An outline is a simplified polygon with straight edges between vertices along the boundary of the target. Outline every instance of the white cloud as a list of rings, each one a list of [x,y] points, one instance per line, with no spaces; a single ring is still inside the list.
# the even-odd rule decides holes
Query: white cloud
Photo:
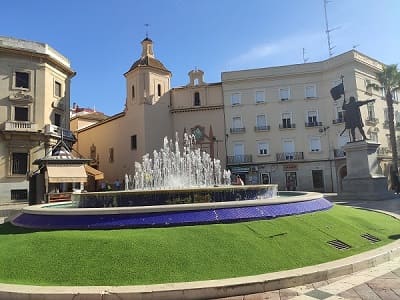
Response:
[[[253,65],[257,63],[263,63],[268,58],[278,55],[281,57],[291,53],[292,55],[293,53],[298,57],[300,57],[301,49],[306,48],[307,50],[307,45],[314,48],[316,43],[321,42],[324,38],[323,33],[316,33],[312,34],[306,34],[290,36],[281,39],[273,42],[269,42],[257,45],[249,49],[243,53],[228,61],[227,65],[231,68],[236,68],[244,66]]]

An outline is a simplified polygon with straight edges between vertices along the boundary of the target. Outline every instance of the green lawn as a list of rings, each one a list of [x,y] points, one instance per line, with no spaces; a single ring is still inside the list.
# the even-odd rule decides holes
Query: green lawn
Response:
[[[272,220],[225,224],[146,229],[98,230],[33,231],[14,227],[7,223],[0,226],[0,282],[41,285],[130,285],[215,279],[252,275],[318,264],[356,254],[388,243],[400,237],[400,221],[382,214],[348,207],[335,206],[327,211]],[[333,248],[326,242],[337,238],[352,246],[349,250],[340,251]],[[372,244],[359,236],[364,233],[369,233],[381,239],[377,244]]]

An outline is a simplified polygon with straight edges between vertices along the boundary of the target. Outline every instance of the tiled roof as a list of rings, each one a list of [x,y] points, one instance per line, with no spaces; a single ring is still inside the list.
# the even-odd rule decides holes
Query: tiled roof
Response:
[[[166,69],[166,67],[158,60],[154,58],[147,56],[145,56],[136,61],[131,67],[128,72],[138,67],[151,67],[168,72],[169,74],[170,72],[170,71]]]

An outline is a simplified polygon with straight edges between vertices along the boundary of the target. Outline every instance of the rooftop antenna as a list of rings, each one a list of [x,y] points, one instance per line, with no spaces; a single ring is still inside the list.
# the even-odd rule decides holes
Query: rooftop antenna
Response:
[[[302,48],[302,51],[303,63],[306,63],[309,59],[310,58],[306,58],[305,55],[305,51],[306,53],[305,48]]]
[[[147,23],[144,24],[144,25],[146,28],[146,40],[148,37],[148,27],[151,25]]]
[[[324,0],[324,12],[326,29],[325,31],[327,36],[328,46],[329,57],[332,57],[333,53],[332,50],[337,46],[332,46],[331,42],[330,33],[331,32],[335,30],[339,29],[339,27],[337,27],[330,29],[329,27],[327,13],[327,4],[332,1]]]

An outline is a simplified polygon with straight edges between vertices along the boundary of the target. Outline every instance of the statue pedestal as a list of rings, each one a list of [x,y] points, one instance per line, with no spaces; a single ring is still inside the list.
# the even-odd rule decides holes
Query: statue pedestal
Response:
[[[356,142],[347,143],[344,147],[344,151],[346,152],[347,176],[342,180],[342,190],[339,194],[339,197],[344,200],[381,200],[393,198],[394,196],[393,192],[388,191],[388,184],[387,179],[382,173],[378,163],[376,151],[380,144],[367,141],[358,141]]]

